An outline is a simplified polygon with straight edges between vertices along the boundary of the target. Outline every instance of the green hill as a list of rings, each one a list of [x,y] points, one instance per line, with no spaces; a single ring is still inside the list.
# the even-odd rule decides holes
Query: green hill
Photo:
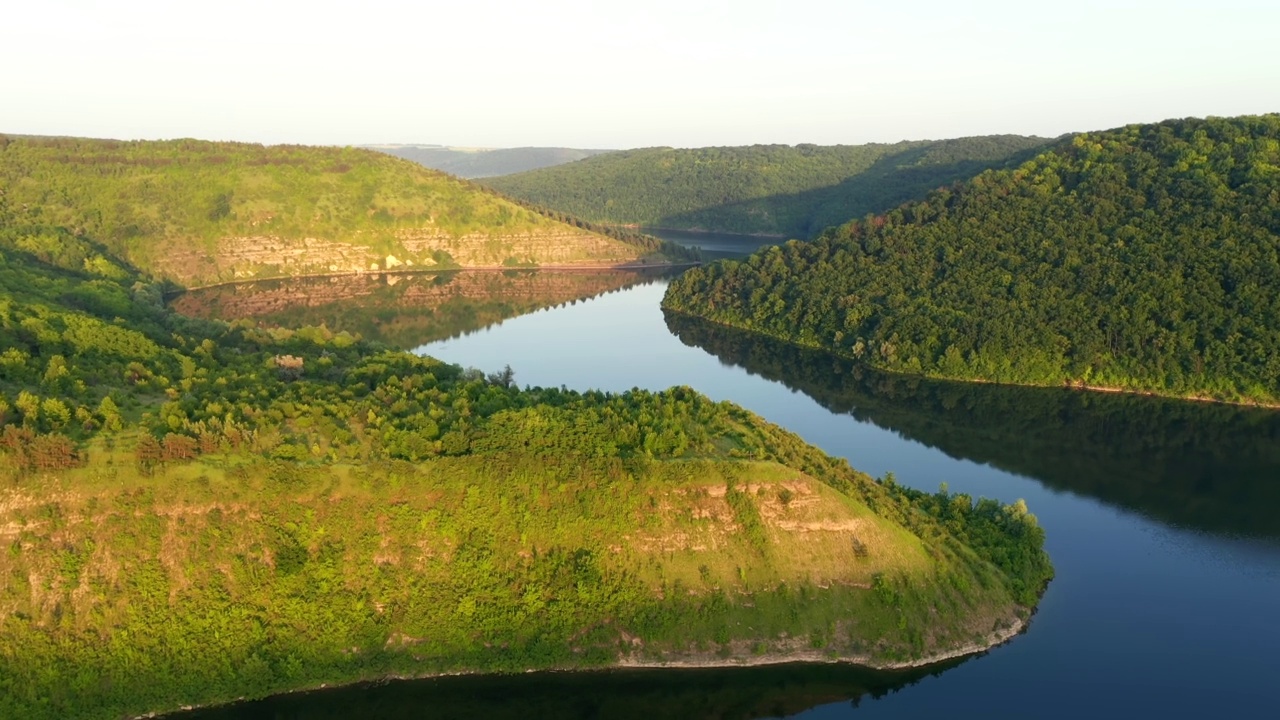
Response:
[[[566,165],[484,180],[486,184],[521,200],[598,222],[660,228],[772,235],[808,239],[828,227],[871,212],[881,212],[938,187],[968,178],[987,168],[1002,165],[1048,143],[1040,137],[992,136],[945,140],[851,146],[769,145],[691,149],[653,148],[615,152]]]
[[[790,243],[755,254],[744,262],[723,262],[684,274],[671,285],[663,302],[667,308],[810,347],[823,348],[887,370],[959,379],[1042,385],[1078,385],[1269,404],[1280,402],[1280,235],[1280,115],[1228,119],[1183,120],[1084,134],[1059,144],[1014,169],[986,172],[961,186],[833,230],[809,244]]]
[[[430,145],[376,145],[369,148],[414,162],[464,178],[473,179],[518,173],[572,162],[612,151],[546,147],[499,148],[493,149],[462,149]]]
[[[736,406],[713,402],[686,388],[618,394],[516,388],[509,370],[485,374],[378,347],[323,328],[266,330],[179,317],[162,304],[159,287],[72,230],[41,224],[59,209],[11,205],[0,196],[0,579],[0,718],[113,718],[329,684],[407,675],[611,666],[626,663],[841,659],[888,667],[977,651],[1018,631],[1052,571],[1042,549],[1043,533],[1024,507],[914,491],[869,478]],[[56,238],[58,253],[30,249],[30,237]]]
[[[188,285],[267,277],[416,268],[612,265],[662,260],[658,240],[605,235],[524,208],[477,186],[380,153],[350,148],[258,145],[187,140],[126,142],[62,138],[0,138],[0,188],[13,206],[39,208],[41,221],[97,242],[138,268]],[[25,246],[37,252],[57,252],[57,240],[31,236]]]

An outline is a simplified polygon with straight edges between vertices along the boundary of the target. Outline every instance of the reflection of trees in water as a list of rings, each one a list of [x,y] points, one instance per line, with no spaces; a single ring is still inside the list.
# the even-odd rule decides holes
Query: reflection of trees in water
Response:
[[[1280,537],[1280,412],[1245,407],[1081,391],[935,381],[917,377],[880,373],[839,358],[667,312],[667,327],[687,345],[698,347],[734,365],[807,394],[829,410],[871,422],[953,455],[1031,477],[1050,487],[1094,497],[1170,523],[1218,533]]]
[[[213,287],[187,293],[173,300],[173,308],[186,315],[231,321],[247,317],[263,325],[292,328],[323,325],[336,332],[344,331],[398,347],[409,348],[475,331],[506,319],[636,285],[662,277],[664,270],[618,270],[580,271],[457,271],[414,274],[369,274],[263,281]]]
[[[848,701],[856,706],[866,697],[878,698],[949,669],[963,661],[955,661],[926,669],[892,673],[840,665],[785,665],[744,668],[685,670],[627,670],[491,676],[467,676],[357,686],[290,695],[170,716],[176,720],[245,720],[297,718],[319,719],[360,717],[390,720],[427,717],[456,718],[585,720],[589,719],[648,720],[686,718],[733,720],[789,715],[823,704]]]

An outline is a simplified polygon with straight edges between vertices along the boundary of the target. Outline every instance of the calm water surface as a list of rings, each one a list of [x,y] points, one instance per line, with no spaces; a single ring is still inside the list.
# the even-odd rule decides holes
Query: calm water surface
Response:
[[[558,674],[497,678],[458,678],[336,690],[278,698],[198,715],[202,717],[642,717],[736,718],[790,716],[809,718],[942,717],[1280,717],[1280,413],[1118,396],[935,383],[868,373],[838,360],[664,315],[659,307],[666,280],[647,280],[625,289],[503,321],[487,329],[421,346],[418,352],[489,371],[511,364],[518,384],[618,391],[688,385],[716,399],[735,401],[874,476],[893,472],[900,482],[933,491],[944,481],[953,490],[1010,502],[1023,497],[1042,523],[1057,572],[1027,633],[990,653],[931,674],[891,675],[846,668],[781,668],[738,671]]]
[[[567,307],[516,318],[496,328],[424,346],[418,352],[489,371],[511,363],[518,383],[616,390],[688,385],[714,398],[735,401],[871,474],[895,473],[900,482],[933,491],[943,481],[953,490],[1011,501],[1024,497],[1047,531],[1047,546],[1057,571],[1028,632],[995,651],[874,702],[825,704],[800,714],[806,718],[938,716],[955,717],[1163,717],[1278,716],[1280,708],[1280,494],[1280,443],[1272,413],[1240,424],[1240,433],[1256,432],[1263,458],[1244,468],[1191,447],[1188,459],[1208,465],[1201,495],[1178,496],[1183,487],[1161,487],[1161,477],[1083,477],[1076,492],[966,457],[963,446],[932,447],[893,426],[829,410],[809,395],[724,360],[673,335],[658,306],[666,283],[660,281]],[[1150,446],[1164,453],[1162,432],[1181,437],[1198,420],[1193,412],[1167,427],[1150,424],[1146,447],[1104,448],[1099,453],[1132,457],[1134,469],[1167,462],[1163,457],[1142,458]],[[1087,487],[1147,483],[1136,495],[1152,497],[1156,512],[1146,513],[1144,503],[1106,502],[1088,494]],[[1167,402],[1111,396],[1138,417],[1167,410]],[[1071,461],[1089,474],[1089,448],[1073,448],[1067,427],[1062,442],[1081,458],[1046,458],[1050,467]],[[1165,493],[1175,507],[1188,502],[1179,524],[1157,519]],[[1264,518],[1239,528],[1221,527],[1219,515]],[[1018,458],[1019,436],[990,438]],[[1211,406],[1174,404],[1208,411],[1206,422],[1223,422]],[[1198,523],[1197,506],[1214,515]],[[1038,391],[1075,398],[1069,391]]]
[[[711,260],[726,258],[740,258],[761,248],[783,242],[783,238],[725,233],[693,232],[674,230],[647,230],[646,231],[675,243],[701,249],[704,259]]]

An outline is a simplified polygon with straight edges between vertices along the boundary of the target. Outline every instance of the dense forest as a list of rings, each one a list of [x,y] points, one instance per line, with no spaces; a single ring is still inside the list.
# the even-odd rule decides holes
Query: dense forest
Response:
[[[759,252],[742,262],[724,261],[686,273],[670,285],[664,307],[809,347],[826,349],[887,370],[948,378],[1042,385],[1076,385],[1269,404],[1280,402],[1280,195],[1280,115],[1180,120],[1078,135],[1013,169],[988,171],[955,188],[937,191],[925,199],[830,230],[811,243],[790,243]]]
[[[81,234],[47,222],[59,213],[0,200],[0,578],[0,718],[114,717],[392,675],[608,666],[623,660],[722,659],[769,654],[894,666],[1013,632],[1052,575],[1037,522],[1024,505],[915,491],[865,476],[734,405],[713,402],[687,388],[617,394],[518,387],[510,367],[485,374],[386,348],[328,328],[267,329],[180,317],[163,304],[161,287]],[[30,238],[57,238],[55,253]]]
[[[93,240],[139,269],[189,285],[256,278],[346,272],[473,267],[602,266],[691,258],[691,252],[633,232],[604,232],[561,214],[554,219],[537,208],[514,203],[485,188],[374,151],[351,148],[260,145],[189,140],[127,142],[65,138],[0,138],[0,187],[13,207],[26,207],[41,222]],[[25,249],[44,256],[61,252],[58,237],[31,235],[23,239]]]
[[[871,212],[883,212],[907,200],[919,198],[934,188],[971,177],[985,169],[1005,165],[1030,155],[1049,141],[1040,137],[988,136],[939,141],[921,141],[851,146],[767,145],[690,149],[652,148],[615,152],[564,165],[482,181],[511,196],[597,222],[645,227],[772,235],[808,240],[828,227]]]
[[[375,145],[368,148],[418,163],[426,167],[439,170],[466,179],[474,179],[518,173],[572,162],[612,151],[548,147],[530,147],[463,150],[435,145]]]
[[[1061,388],[1038,388],[953,382],[872,370],[862,363],[669,312],[666,324],[685,344],[703,349],[721,360],[806,394],[828,410],[870,422],[955,456],[1027,476],[1055,489],[1093,497],[1176,526],[1216,533],[1280,539],[1280,482],[1280,414],[1267,409],[1110,393],[1093,393]]]

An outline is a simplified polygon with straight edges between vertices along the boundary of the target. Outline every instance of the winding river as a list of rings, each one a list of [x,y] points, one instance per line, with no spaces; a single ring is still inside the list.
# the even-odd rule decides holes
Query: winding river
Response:
[[[905,675],[831,666],[806,666],[704,671],[639,671],[442,679],[319,691],[192,713],[190,717],[756,718],[997,717],[1275,717],[1280,711],[1280,486],[1280,412],[1073,391],[938,383],[873,373],[846,362],[665,314],[658,308],[667,280],[640,276],[564,290],[530,314],[525,306],[484,318],[494,324],[423,344],[415,351],[489,372],[511,364],[518,384],[611,390],[688,385],[718,400],[733,400],[874,476],[892,472],[900,482],[931,490],[944,481],[951,490],[1008,501],[1024,498],[1047,531],[1047,547],[1058,571],[1026,633],[981,657]],[[379,313],[384,329],[395,322]]]

